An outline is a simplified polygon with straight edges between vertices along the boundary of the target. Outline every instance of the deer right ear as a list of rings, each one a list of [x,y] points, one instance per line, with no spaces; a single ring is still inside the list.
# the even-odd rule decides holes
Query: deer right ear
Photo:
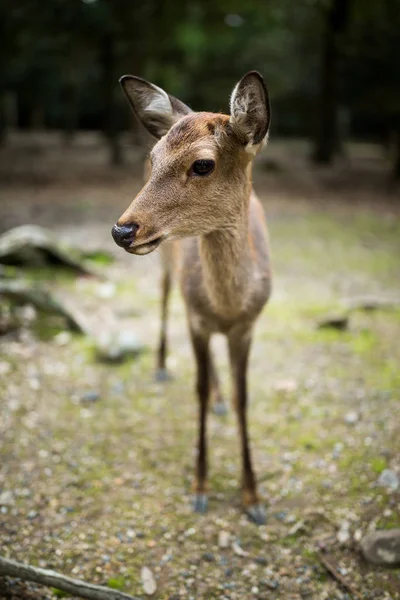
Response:
[[[147,130],[155,137],[159,139],[165,135],[176,121],[180,118],[192,112],[185,104],[172,96],[168,95],[164,90],[153,84],[145,80],[135,76],[129,75],[123,75],[119,81],[134,112]]]
[[[246,147],[246,151],[254,156],[266,141],[269,128],[271,111],[267,89],[261,75],[255,71],[251,71],[244,76],[235,87],[232,94],[230,103],[231,113],[230,121],[239,136],[244,142]]]

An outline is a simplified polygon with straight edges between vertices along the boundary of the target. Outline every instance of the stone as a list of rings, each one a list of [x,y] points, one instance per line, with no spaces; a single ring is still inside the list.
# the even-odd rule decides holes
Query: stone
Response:
[[[84,393],[81,395],[80,400],[83,403],[92,403],[96,402],[101,399],[100,398],[100,393],[96,391],[92,390]]]
[[[14,505],[14,498],[13,493],[9,490],[4,490],[0,495],[0,505],[5,506],[10,506]]]
[[[357,412],[353,411],[351,411],[346,414],[344,418],[345,423],[349,425],[353,425],[357,423],[359,420],[359,415]]]
[[[244,557],[248,556],[248,552],[247,552],[240,546],[238,542],[237,543],[236,541],[232,543],[232,548],[235,554],[239,556]]]
[[[387,530],[379,530],[369,533],[361,540],[360,547],[364,558],[369,562],[377,565],[389,567],[396,567],[400,566],[400,528]]]
[[[141,581],[142,579],[143,590],[146,595],[153,595],[157,589],[157,585],[152,572],[147,566],[143,566],[141,570]]]
[[[213,562],[215,559],[214,554],[211,552],[205,552],[202,557],[204,561],[209,562]]]
[[[219,532],[218,539],[218,544],[220,548],[228,548],[230,543],[230,533],[223,530]]]
[[[398,475],[394,471],[390,469],[384,469],[380,475],[378,479],[378,485],[388,488],[394,491],[398,489],[400,482]]]

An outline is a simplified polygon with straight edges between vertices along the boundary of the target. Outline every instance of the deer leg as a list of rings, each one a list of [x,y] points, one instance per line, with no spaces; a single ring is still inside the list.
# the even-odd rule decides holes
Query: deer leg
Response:
[[[210,351],[209,367],[210,373],[210,382],[211,390],[210,388],[211,404],[212,404],[214,413],[219,416],[225,416],[227,413],[227,408],[223,396],[221,392],[219,378],[216,370],[215,365],[212,354]]]
[[[239,334],[229,336],[228,341],[232,375],[233,391],[233,403],[237,415],[242,459],[242,498],[246,513],[252,521],[259,525],[264,524],[266,520],[265,512],[263,507],[259,502],[256,479],[252,465],[251,452],[249,442],[247,426],[247,375],[248,363],[251,341],[251,331]]]
[[[162,285],[161,319],[160,341],[157,356],[157,368],[155,376],[156,381],[162,382],[167,381],[170,377],[166,368],[167,344],[167,331],[168,309],[171,286],[171,275],[170,270],[164,268],[161,285]]]
[[[207,472],[208,468],[207,461],[207,447],[206,426],[210,389],[210,367],[209,336],[191,329],[191,338],[196,362],[197,372],[196,386],[199,406],[199,423],[198,446],[195,475],[194,488],[195,495],[194,500],[194,511],[204,513],[207,509]]]

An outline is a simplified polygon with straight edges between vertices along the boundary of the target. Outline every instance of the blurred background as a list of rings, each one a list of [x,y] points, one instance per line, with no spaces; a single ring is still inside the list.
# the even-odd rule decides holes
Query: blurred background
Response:
[[[356,140],[379,143],[387,160],[388,176],[400,178],[400,75],[397,59],[399,45],[400,5],[398,0],[366,3],[361,0],[303,0],[294,4],[288,0],[242,1],[149,0],[135,3],[118,0],[51,0],[44,5],[34,0],[9,3],[1,2],[0,137],[2,145],[13,144],[13,133],[57,132],[65,145],[73,143],[79,132],[102,131],[111,164],[118,165],[124,162],[123,132],[132,129],[130,143],[141,145],[141,135],[137,124],[132,122],[117,82],[123,73],[136,74],[155,82],[190,105],[195,110],[227,111],[228,98],[234,82],[248,70],[257,69],[265,76],[270,91],[273,108],[272,136],[308,140],[307,154],[317,163],[331,164],[336,157],[346,155],[346,143]]]
[[[367,531],[400,527],[400,219],[400,0],[45,0],[0,0],[0,514],[0,545],[10,557],[142,595],[141,567],[152,569],[160,598],[249,598],[305,599],[399,598],[399,572],[360,561],[358,543]],[[183,306],[177,289],[173,291],[169,329],[171,350],[167,364],[175,379],[164,386],[153,379],[159,324],[159,256],[133,257],[114,245],[110,229],[143,185],[144,157],[154,142],[134,119],[117,81],[126,72],[145,77],[197,110],[228,111],[230,93],[241,76],[252,68],[260,71],[267,82],[273,110],[269,145],[256,160],[253,180],[269,222],[274,280],[272,299],[258,321],[251,359],[249,424],[262,497],[269,502],[269,524],[257,531],[239,514],[238,449],[234,410],[222,419],[210,414],[211,462],[209,516],[192,516],[190,494],[197,423],[193,368]],[[52,592],[0,579],[0,598],[53,598]],[[214,349],[226,397],[230,388],[224,341],[217,338]],[[354,591],[347,593],[320,563],[320,548],[329,552],[329,560]],[[221,532],[244,547],[218,546]]]

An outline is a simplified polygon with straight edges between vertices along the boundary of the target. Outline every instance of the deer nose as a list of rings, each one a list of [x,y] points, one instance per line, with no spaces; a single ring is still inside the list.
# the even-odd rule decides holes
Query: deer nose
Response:
[[[111,232],[114,240],[116,244],[123,248],[128,248],[135,238],[136,233],[140,226],[134,223],[127,226],[126,225],[120,226],[117,224],[114,225]]]

